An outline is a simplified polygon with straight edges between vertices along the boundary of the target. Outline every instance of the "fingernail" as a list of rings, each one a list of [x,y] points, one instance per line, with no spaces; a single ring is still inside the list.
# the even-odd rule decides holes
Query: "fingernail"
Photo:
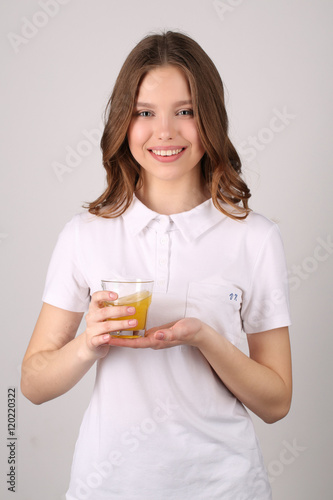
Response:
[[[128,323],[130,326],[135,326],[137,324],[137,320],[135,319],[131,319],[133,320],[129,320]]]
[[[135,313],[135,307],[128,307],[127,310],[127,312],[131,314],[134,313]]]
[[[164,339],[164,333],[162,332],[157,332],[155,336],[157,339],[162,340]]]

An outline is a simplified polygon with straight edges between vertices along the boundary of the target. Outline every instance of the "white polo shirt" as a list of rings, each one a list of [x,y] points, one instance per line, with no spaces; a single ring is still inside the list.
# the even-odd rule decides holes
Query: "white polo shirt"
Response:
[[[222,383],[198,349],[186,345],[157,351],[112,347],[106,357],[98,362],[96,382],[90,404],[84,416],[74,455],[71,480],[66,499],[116,500],[231,500],[267,500],[271,498],[270,488],[251,420],[245,408]],[[208,324],[234,344],[239,345],[243,332],[253,333],[289,325],[287,275],[283,247],[277,226],[259,214],[251,213],[245,221],[235,221],[219,212],[209,200],[187,212],[169,216],[156,214],[135,198],[124,215],[114,219],[105,219],[86,213],[75,216],[65,227],[60,235],[50,263],[43,299],[47,303],[76,312],[87,310],[91,294],[101,289],[101,279],[132,277],[154,278],[155,282],[152,303],[149,311],[148,328],[186,317],[197,317]]]

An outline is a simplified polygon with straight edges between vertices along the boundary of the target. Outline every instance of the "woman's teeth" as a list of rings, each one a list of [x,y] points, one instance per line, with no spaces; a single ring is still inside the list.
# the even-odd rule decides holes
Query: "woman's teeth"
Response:
[[[171,150],[150,150],[155,154],[161,156],[170,156],[179,154],[184,148],[179,148],[181,149]]]

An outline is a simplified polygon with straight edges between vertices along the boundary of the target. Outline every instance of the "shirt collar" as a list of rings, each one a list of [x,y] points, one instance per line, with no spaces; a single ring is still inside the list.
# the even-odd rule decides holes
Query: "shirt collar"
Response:
[[[218,223],[226,218],[224,214],[215,208],[211,198],[189,211],[171,215],[172,220],[182,233],[184,237],[187,241],[193,241]]]
[[[187,241],[191,241],[197,238],[219,222],[227,218],[223,213],[216,209],[211,199],[209,199],[191,210],[180,213],[169,215],[171,219]],[[134,195],[133,200],[129,207],[122,216],[128,228],[134,236],[138,234],[147,227],[152,220],[169,217],[158,214],[147,207]]]
[[[130,231],[134,235],[139,234],[152,220],[156,218],[159,214],[146,207],[134,194],[132,202],[128,209],[122,214],[122,217],[125,221],[126,225]]]

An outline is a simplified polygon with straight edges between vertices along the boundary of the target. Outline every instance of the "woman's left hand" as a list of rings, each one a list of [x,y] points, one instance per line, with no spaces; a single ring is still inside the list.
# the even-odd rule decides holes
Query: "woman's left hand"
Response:
[[[142,348],[163,349],[185,344],[195,346],[199,341],[200,335],[202,331],[203,324],[198,318],[184,318],[179,321],[158,327],[152,328],[146,331],[146,336],[134,339],[123,339],[120,337],[110,337],[108,344],[112,346],[119,346],[137,348]]]

